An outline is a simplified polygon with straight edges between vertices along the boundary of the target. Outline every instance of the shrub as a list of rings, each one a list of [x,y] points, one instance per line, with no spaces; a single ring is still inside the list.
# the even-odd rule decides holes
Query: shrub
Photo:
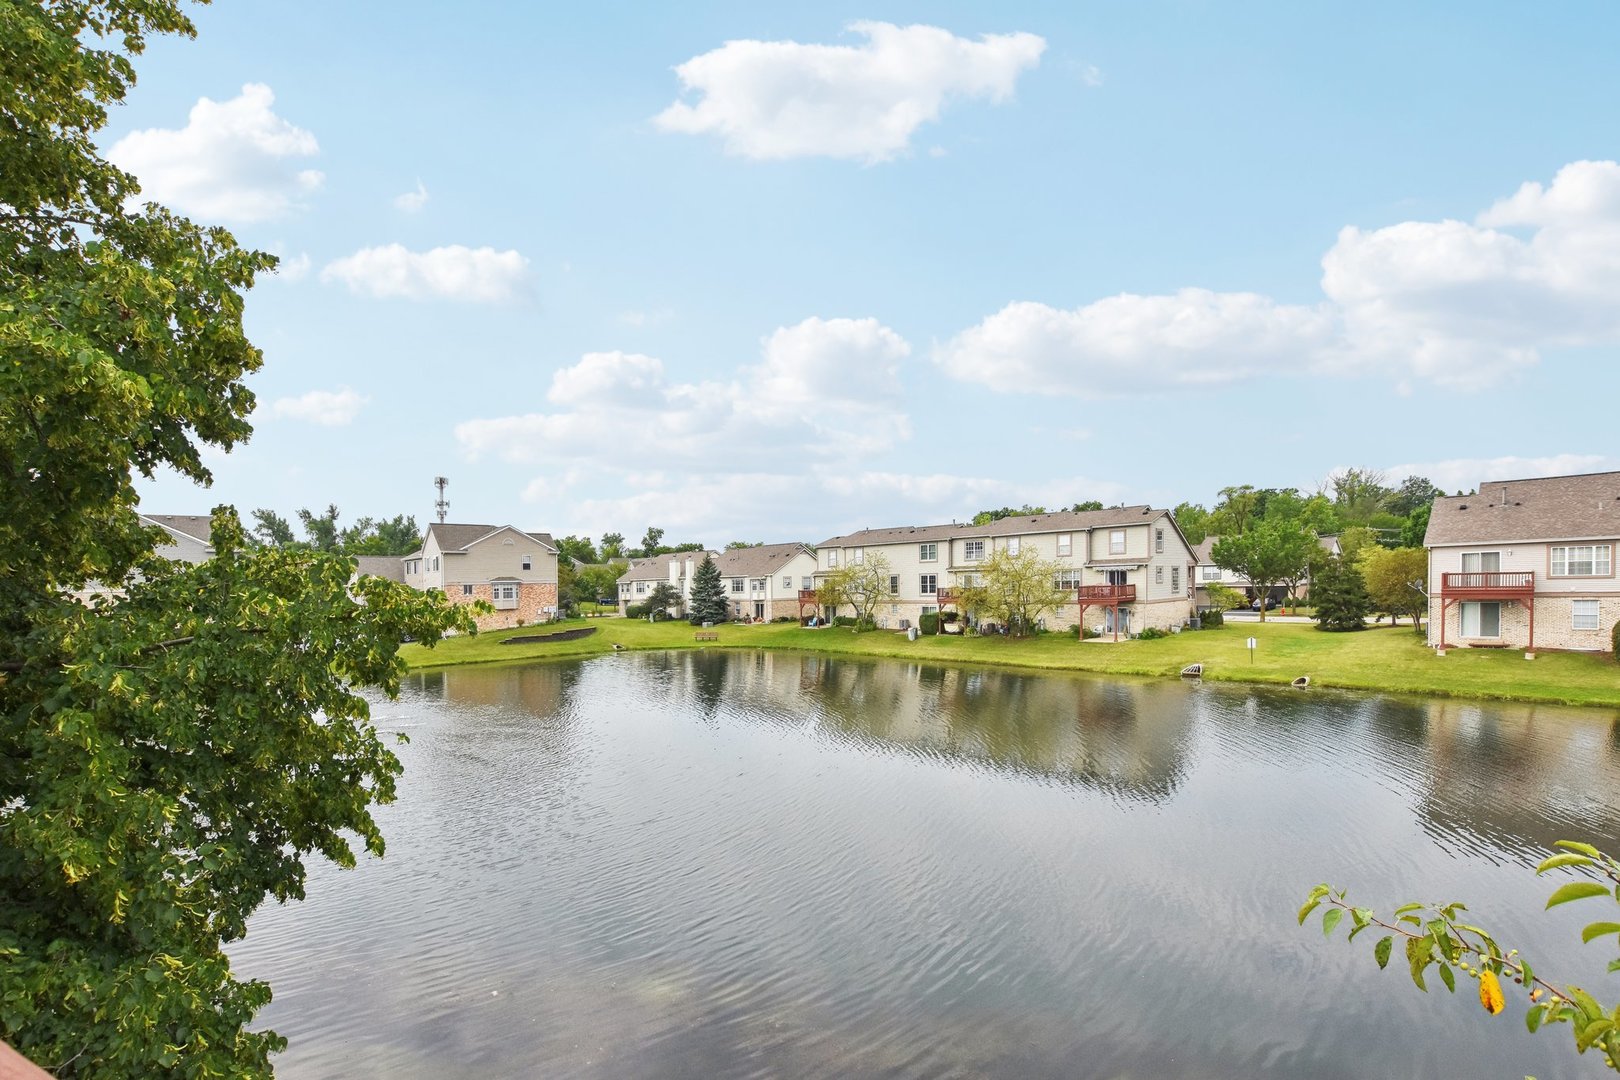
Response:
[[[854,627],[857,622],[856,618],[852,616],[841,616],[834,616],[833,625],[841,627]]]
[[[959,613],[955,611],[942,612],[940,616],[941,621],[947,624],[952,624],[958,621]]]
[[[1082,634],[1082,627],[1078,624],[1070,624],[1066,630],[1071,637],[1080,638]]]
[[[1083,630],[1083,637],[1090,639],[1100,638],[1103,632],[1099,627],[1085,627]]]
[[[929,612],[924,614],[920,617],[919,624],[919,629],[922,634],[938,634],[939,616],[937,612]]]
[[[872,619],[863,617],[855,620],[854,626],[857,631],[871,631],[877,628],[876,622]]]
[[[1202,629],[1209,629],[1222,628],[1224,624],[1224,613],[1218,609],[1211,608],[1204,611],[1200,616]]]
[[[1136,636],[1140,640],[1154,640],[1169,637],[1171,631],[1153,627],[1147,627],[1140,631]]]
[[[1611,632],[1611,648],[1617,662],[1620,662],[1620,622],[1617,622]]]
[[[800,621],[798,617],[791,615],[781,615],[774,618],[772,621],[778,623],[795,623]]]

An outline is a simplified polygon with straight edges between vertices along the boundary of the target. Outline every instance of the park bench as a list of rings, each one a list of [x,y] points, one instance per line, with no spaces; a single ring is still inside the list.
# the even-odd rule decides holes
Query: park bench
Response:
[[[697,631],[695,634],[695,640],[699,642],[714,641],[718,641],[718,631]]]

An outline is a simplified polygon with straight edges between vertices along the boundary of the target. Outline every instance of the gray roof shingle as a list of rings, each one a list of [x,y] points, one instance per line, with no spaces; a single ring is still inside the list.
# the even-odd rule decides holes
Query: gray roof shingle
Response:
[[[211,535],[211,515],[175,515],[141,514],[140,517],[146,521],[155,523],[205,544],[209,544]]]
[[[1460,544],[1586,539],[1608,539],[1620,537],[1620,471],[1483,483],[1476,495],[1437,498],[1433,505],[1424,544],[1429,547]]]
[[[373,556],[363,555],[357,557],[357,574],[364,576],[373,576],[400,583],[404,583],[403,561],[401,556]]]
[[[1169,512],[1152,510],[1147,504],[1094,511],[1065,511],[1031,515],[1016,515],[980,525],[963,524],[867,529],[823,541],[818,547],[878,546],[886,544],[935,541],[956,538],[1000,537],[1035,533],[1080,531],[1116,525],[1139,524]]]
[[[497,531],[510,527],[499,525],[443,523],[429,523],[428,530],[435,538],[441,551],[448,553],[465,551],[470,545]],[[555,551],[556,545],[550,534],[513,529]]]

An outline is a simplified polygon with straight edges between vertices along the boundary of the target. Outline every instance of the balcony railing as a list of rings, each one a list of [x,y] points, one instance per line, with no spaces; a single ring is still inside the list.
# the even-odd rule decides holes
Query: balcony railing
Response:
[[[1503,572],[1494,571],[1490,572],[1466,572],[1444,573],[1442,577],[1442,594],[1467,594],[1471,596],[1520,596],[1534,593],[1534,571],[1519,571]]]
[[[818,602],[817,590],[807,590],[801,589],[798,593],[798,598],[800,603],[814,603]]]
[[[1076,591],[1076,600],[1083,602],[1134,602],[1136,598],[1136,586],[1132,584],[1103,584],[1099,585],[1080,586]]]

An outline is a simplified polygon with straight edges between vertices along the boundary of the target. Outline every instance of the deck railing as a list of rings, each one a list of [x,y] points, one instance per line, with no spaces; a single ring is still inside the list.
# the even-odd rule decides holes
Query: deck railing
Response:
[[[1091,602],[1104,601],[1134,602],[1136,598],[1136,586],[1132,584],[1105,584],[1081,586],[1077,588],[1077,601]]]
[[[1446,572],[1442,576],[1442,593],[1499,594],[1521,594],[1534,592],[1534,571],[1477,572]]]

